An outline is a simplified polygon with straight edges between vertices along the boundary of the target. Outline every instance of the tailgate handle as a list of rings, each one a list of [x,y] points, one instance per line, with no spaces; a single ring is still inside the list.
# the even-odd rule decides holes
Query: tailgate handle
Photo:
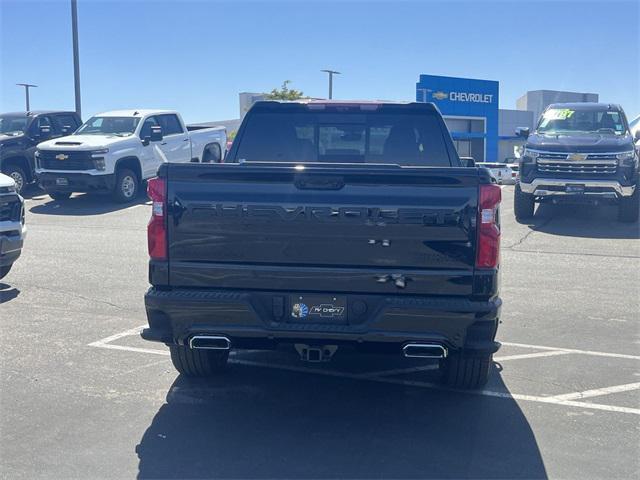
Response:
[[[343,178],[329,177],[299,177],[294,182],[295,186],[299,189],[329,190],[338,190],[343,188],[345,184]]]

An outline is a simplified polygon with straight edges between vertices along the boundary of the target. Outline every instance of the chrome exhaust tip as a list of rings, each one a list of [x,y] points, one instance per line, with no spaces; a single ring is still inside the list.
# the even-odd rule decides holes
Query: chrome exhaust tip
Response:
[[[231,342],[228,337],[224,336],[214,335],[193,335],[189,340],[189,347],[192,349],[200,349],[223,350],[229,350],[231,347]]]
[[[422,358],[439,359],[446,358],[448,354],[447,348],[439,344],[419,343],[410,343],[403,346],[402,350],[405,357],[410,358]]]

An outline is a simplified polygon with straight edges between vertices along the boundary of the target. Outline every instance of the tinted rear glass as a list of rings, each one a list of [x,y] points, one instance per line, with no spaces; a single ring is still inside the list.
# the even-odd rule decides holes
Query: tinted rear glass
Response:
[[[250,113],[238,145],[236,159],[250,161],[291,162],[379,163],[419,166],[452,166],[441,124],[437,115],[429,112],[412,113],[348,112],[266,112],[258,111]]]

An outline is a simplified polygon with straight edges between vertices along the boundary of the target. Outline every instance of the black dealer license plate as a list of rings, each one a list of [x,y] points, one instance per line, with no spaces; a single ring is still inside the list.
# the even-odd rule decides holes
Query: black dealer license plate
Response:
[[[290,298],[290,317],[292,321],[314,323],[344,323],[347,318],[347,306],[346,297],[327,295],[292,295]]]
[[[68,186],[69,183],[67,178],[61,177],[57,178],[56,179],[56,185],[61,186]]]

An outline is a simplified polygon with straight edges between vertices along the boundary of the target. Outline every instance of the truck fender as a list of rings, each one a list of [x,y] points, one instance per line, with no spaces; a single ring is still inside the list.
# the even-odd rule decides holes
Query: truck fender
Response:
[[[129,156],[118,159],[116,162],[114,170],[114,174],[117,174],[119,168],[125,167],[131,169],[137,176],[140,183],[144,180],[140,161],[138,157],[134,156]]]
[[[8,154],[7,156],[0,159],[0,171],[5,172],[9,165],[15,165],[20,167],[24,172],[26,176],[28,181],[33,181],[32,169],[28,160],[25,156],[21,155],[14,155]]]

